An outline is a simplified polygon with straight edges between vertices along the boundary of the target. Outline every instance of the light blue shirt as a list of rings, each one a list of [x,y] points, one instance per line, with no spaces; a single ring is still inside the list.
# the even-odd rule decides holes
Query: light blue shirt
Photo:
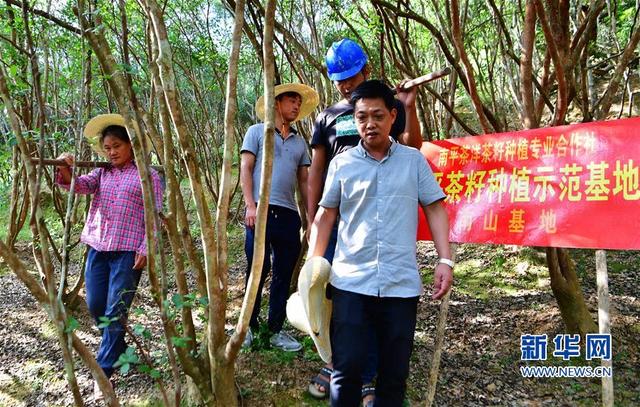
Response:
[[[295,198],[295,188],[297,181],[297,171],[300,166],[309,166],[310,162],[307,145],[303,138],[293,129],[287,139],[283,138],[276,128],[275,137],[275,146],[271,190],[269,204],[285,207],[297,211],[297,206]],[[257,156],[252,176],[253,184],[253,198],[258,203],[260,186],[264,139],[264,124],[260,123],[250,126],[243,141],[241,152],[249,152]]]
[[[330,162],[324,191],[320,205],[327,208],[339,208],[338,240],[330,280],[331,284],[339,289],[372,296],[405,298],[419,296],[422,292],[422,285],[416,261],[416,238],[418,222],[418,205],[428,205],[445,197],[425,159],[418,150],[393,142],[387,155],[379,162],[367,153],[361,144],[337,156]]]

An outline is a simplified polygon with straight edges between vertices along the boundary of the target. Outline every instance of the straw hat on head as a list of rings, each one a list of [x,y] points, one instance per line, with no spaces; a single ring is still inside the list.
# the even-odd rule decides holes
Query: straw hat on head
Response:
[[[331,271],[331,264],[322,257],[316,256],[307,260],[300,272],[298,283],[298,291],[291,296],[287,303],[286,311],[289,322],[295,327],[311,336],[321,358],[327,363],[331,362],[331,348],[329,331],[332,308],[332,301],[326,298],[326,289]]]
[[[116,125],[125,127],[124,117],[119,114],[104,114],[93,117],[85,126],[83,133],[91,147],[96,153],[106,158],[107,156],[102,147],[101,140],[100,141],[104,129],[112,125]]]
[[[298,83],[289,83],[275,86],[275,98],[281,94],[289,92],[294,92],[300,95],[302,99],[302,102],[298,116],[295,121],[305,118],[312,112],[319,103],[319,97],[317,92],[312,88],[306,85]],[[264,120],[265,115],[264,114],[264,95],[258,98],[255,106],[257,115],[260,120]]]

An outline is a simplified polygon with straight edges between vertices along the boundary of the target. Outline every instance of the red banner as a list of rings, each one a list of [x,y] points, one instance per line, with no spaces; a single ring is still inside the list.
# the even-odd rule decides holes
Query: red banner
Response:
[[[450,218],[450,241],[455,242],[467,242],[585,248],[640,249],[640,117],[621,120],[578,124],[566,126],[452,139],[423,144],[422,150],[443,190],[447,194],[445,205]],[[420,241],[431,239],[422,212],[417,236]]]

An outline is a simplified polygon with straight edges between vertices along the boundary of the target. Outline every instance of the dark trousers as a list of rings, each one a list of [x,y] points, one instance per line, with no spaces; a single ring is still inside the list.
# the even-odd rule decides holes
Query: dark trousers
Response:
[[[367,361],[362,372],[362,383],[367,384],[372,383],[376,375],[378,360],[377,338],[372,326],[368,336],[369,342],[367,356]],[[332,263],[335,253],[337,243],[338,221],[336,223],[332,229],[327,248],[323,256],[329,263]]]
[[[102,338],[96,358],[98,363],[109,378],[114,370],[113,365],[126,349],[125,332],[120,320],[126,318],[141,276],[141,270],[132,270],[135,259],[135,251],[123,251],[101,252],[90,247],[88,254],[85,273],[86,299],[89,310],[97,324],[101,324],[100,316],[112,319],[108,326],[101,328]]]
[[[331,323],[331,342],[333,355],[334,371],[331,380],[331,405],[335,407],[355,407],[361,404],[361,374],[367,359],[369,333],[375,331],[378,343],[378,376],[376,384],[375,406],[401,407],[404,398],[415,329],[418,297],[406,298],[369,296],[332,288],[333,309]]]
[[[250,320],[250,326],[253,330],[259,327],[258,318],[260,310],[262,292],[265,280],[270,270],[272,271],[270,290],[268,320],[268,327],[270,331],[276,333],[281,330],[286,316],[286,307],[293,270],[296,264],[301,248],[300,233],[301,221],[297,211],[274,205],[269,204],[265,240],[265,255],[259,287],[256,300]],[[251,270],[254,248],[254,229],[246,228],[245,251],[248,265],[246,275],[247,284]]]

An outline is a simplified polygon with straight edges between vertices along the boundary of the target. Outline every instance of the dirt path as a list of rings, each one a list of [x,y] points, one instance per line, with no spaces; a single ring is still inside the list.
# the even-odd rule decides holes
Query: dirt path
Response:
[[[460,265],[455,289],[451,299],[445,349],[443,354],[436,406],[482,406],[486,405],[517,406],[600,405],[600,380],[593,378],[524,379],[520,373],[520,334],[546,334],[551,338],[564,330],[547,278],[540,269],[540,256],[535,251],[486,246],[466,245],[460,249]],[[73,402],[65,382],[54,329],[25,289],[5,268],[0,277],[0,406],[68,406]],[[609,257],[615,393],[616,405],[627,406],[640,405],[640,346],[637,338],[640,334],[640,260],[633,252],[610,252]],[[312,400],[305,391],[309,378],[322,366],[306,339],[305,351],[293,355],[264,348],[241,354],[237,366],[243,406],[293,406],[297,405],[322,406],[329,404]],[[426,382],[433,346],[438,303],[422,299],[419,306],[419,314],[408,394],[410,405],[421,405],[426,393]],[[119,378],[117,392],[124,405],[147,405],[150,396],[158,394],[147,375],[133,371]],[[595,315],[596,309],[593,252],[576,251],[574,255],[579,268],[588,303]],[[147,289],[142,289],[136,303],[145,313],[132,316],[132,321],[153,328],[155,338],[160,338]],[[76,315],[81,324],[77,332],[88,345],[95,349],[100,339],[83,306]],[[232,309],[236,309],[241,300],[243,280],[243,264],[232,266],[230,278]],[[79,384],[87,401],[91,395],[91,380],[87,370],[80,365],[77,370]],[[420,257],[423,269],[428,270],[436,258],[430,245],[420,245]],[[570,363],[549,357],[546,366],[565,366]],[[581,357],[570,364],[597,366]],[[157,349],[163,348],[158,340]]]

